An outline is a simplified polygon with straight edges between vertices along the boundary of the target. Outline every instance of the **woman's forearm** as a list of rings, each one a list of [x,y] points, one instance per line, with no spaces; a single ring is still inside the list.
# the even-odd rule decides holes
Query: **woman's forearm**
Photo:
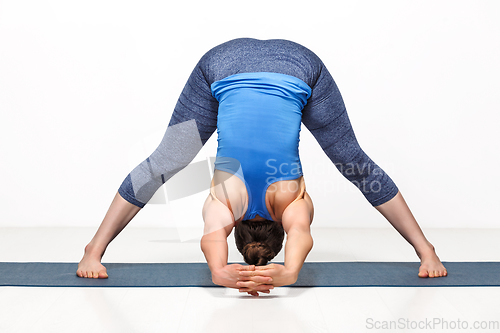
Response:
[[[203,236],[200,243],[201,249],[205,256],[208,265],[213,275],[216,269],[220,269],[227,265],[228,257],[228,252],[227,235],[225,229],[220,229],[210,233]]]
[[[313,239],[310,233],[310,230],[292,229],[287,234],[287,238],[285,246],[285,267],[293,272],[296,280],[306,258],[308,254],[311,250],[313,246]]]

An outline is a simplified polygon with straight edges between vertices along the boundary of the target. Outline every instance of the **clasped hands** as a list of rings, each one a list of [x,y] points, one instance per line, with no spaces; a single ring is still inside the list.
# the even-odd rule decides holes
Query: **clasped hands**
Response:
[[[293,284],[297,281],[298,273],[289,269],[285,266],[280,264],[270,264],[263,266],[231,264],[215,270],[212,273],[212,279],[215,284],[231,288],[239,289],[240,292],[246,292],[251,295],[258,296],[258,292],[268,293],[275,287]]]

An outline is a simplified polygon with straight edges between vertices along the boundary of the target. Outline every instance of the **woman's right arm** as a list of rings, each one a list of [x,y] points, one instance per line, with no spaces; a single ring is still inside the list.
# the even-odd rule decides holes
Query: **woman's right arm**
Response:
[[[227,206],[215,199],[210,194],[205,202],[202,213],[205,225],[204,232],[200,245],[212,274],[212,280],[214,284],[237,289],[241,288],[237,284],[240,277],[239,272],[242,270],[255,270],[255,265],[248,266],[237,264],[228,265],[228,249],[227,238],[230,234],[234,226],[234,220],[232,215]],[[253,295],[258,295],[257,291],[268,293],[274,287],[269,284],[269,279],[266,277],[257,277],[255,280],[255,285],[246,291]]]
[[[228,208],[209,194],[209,195],[203,207],[202,214],[204,222],[204,232],[200,243],[201,249],[204,254],[213,277],[215,272],[227,265],[228,255],[228,249],[227,238],[231,232],[234,226],[232,216]]]

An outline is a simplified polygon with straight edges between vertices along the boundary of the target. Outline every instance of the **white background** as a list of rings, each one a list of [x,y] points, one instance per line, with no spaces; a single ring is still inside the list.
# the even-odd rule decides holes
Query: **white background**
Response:
[[[289,39],[308,47],[322,59],[339,86],[361,148],[395,181],[422,228],[499,227],[499,182],[500,39],[500,3],[496,1],[267,1],[246,2],[228,1],[0,1],[0,177],[0,227],[29,226],[99,226],[120,184],[130,171],[153,151],[161,140],[180,92],[198,59],[212,47],[231,39],[241,37]],[[313,226],[330,227],[388,227],[388,223],[364,198],[357,188],[341,176],[303,125],[300,150],[307,188],[317,209]],[[131,223],[130,227],[172,227],[186,224],[202,228],[201,208],[208,191],[174,203],[146,205]],[[217,142],[215,133],[194,161],[215,155]]]

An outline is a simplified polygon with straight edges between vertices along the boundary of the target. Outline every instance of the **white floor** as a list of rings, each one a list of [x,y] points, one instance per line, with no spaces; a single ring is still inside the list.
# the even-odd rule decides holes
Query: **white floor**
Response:
[[[449,287],[415,288],[364,287],[356,288],[276,288],[268,295],[253,297],[233,289],[219,288],[66,288],[0,287],[0,333],[27,332],[190,332],[238,332],[359,332],[382,331],[403,332],[438,331],[500,332],[500,288],[486,287],[462,288]],[[333,229],[313,227],[314,247],[306,261],[419,261],[412,247],[393,229]],[[0,228],[0,262],[78,262],[83,254],[83,249],[97,230],[92,228]],[[143,229],[130,227],[126,229],[110,244],[102,262],[205,262],[197,239],[181,242],[176,229]],[[500,261],[500,229],[425,229],[425,234],[434,245],[442,261]],[[237,251],[231,234],[229,242],[229,262],[242,262],[241,256]],[[279,262],[284,260],[283,251],[273,260]],[[483,325],[475,330],[472,325]]]

